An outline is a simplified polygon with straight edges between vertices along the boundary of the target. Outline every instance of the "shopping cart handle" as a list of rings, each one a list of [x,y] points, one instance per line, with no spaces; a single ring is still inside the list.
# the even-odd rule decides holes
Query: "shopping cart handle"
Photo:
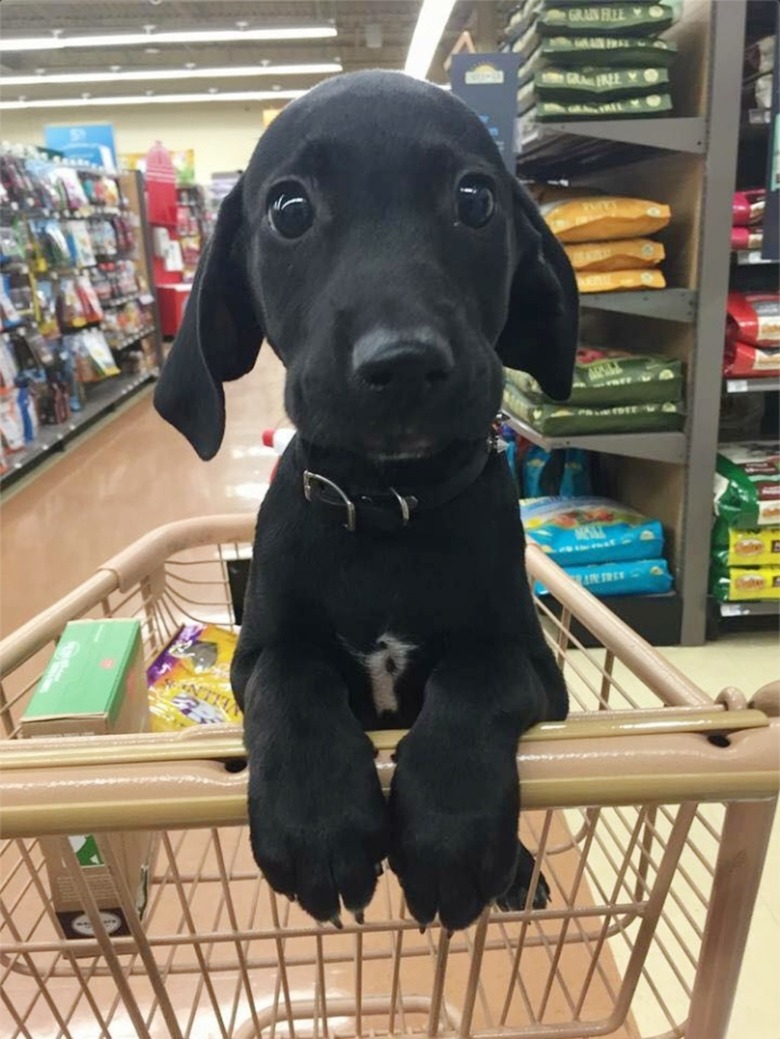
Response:
[[[241,726],[236,725],[212,725],[170,733],[152,733],[44,738],[0,741],[0,768],[4,771],[43,768],[82,767],[105,764],[106,760],[125,765],[159,762],[167,763],[206,760],[226,762],[246,758]],[[722,705],[709,708],[670,708],[573,714],[564,722],[543,723],[527,730],[519,745],[631,735],[659,736],[674,733],[696,733],[712,735],[766,727],[770,720],[758,709],[728,710]],[[406,732],[401,730],[385,730],[368,733],[377,751],[393,753]]]

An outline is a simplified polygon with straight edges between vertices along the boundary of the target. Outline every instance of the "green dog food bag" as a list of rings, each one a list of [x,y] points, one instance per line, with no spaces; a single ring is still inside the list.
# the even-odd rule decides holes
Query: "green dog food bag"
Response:
[[[573,37],[569,36],[543,37],[541,44],[541,57],[551,65],[585,67],[597,66],[645,68],[669,68],[677,54],[677,44],[659,39],[627,38],[605,36]]]
[[[537,24],[539,32],[544,35],[554,35],[559,33],[578,35],[654,36],[671,26],[675,19],[675,11],[668,3],[629,3],[610,2],[601,4],[548,5],[539,13]]]
[[[624,351],[586,346],[580,346],[577,350],[572,392],[566,404],[580,407],[603,406],[618,406],[622,404],[659,403],[681,400],[683,392],[683,366],[680,361],[659,355],[632,354]],[[527,373],[505,369],[506,381],[515,387],[532,403],[555,404],[543,392],[537,381]]]
[[[507,383],[504,388],[503,406],[506,411],[527,423],[540,433],[550,436],[569,436],[573,435],[680,430],[684,422],[684,407],[680,401],[668,401],[660,403],[645,403],[616,405],[612,407],[579,407],[568,404],[551,404],[534,402],[527,397],[513,384]]]
[[[747,442],[721,446],[717,457],[714,492],[714,507],[715,515],[724,519],[732,529],[746,530],[780,524],[780,444],[775,443]]]
[[[669,74],[667,69],[660,67],[634,68],[584,68],[580,70],[563,67],[548,67],[537,72],[533,77],[537,96],[543,100],[565,103],[581,101],[595,103],[639,97],[643,94],[653,94],[668,90]]]
[[[536,109],[536,116],[539,121],[570,121],[592,119],[640,118],[664,115],[672,111],[672,100],[669,94],[654,93],[647,95],[606,102],[573,102],[565,103],[539,100]]]

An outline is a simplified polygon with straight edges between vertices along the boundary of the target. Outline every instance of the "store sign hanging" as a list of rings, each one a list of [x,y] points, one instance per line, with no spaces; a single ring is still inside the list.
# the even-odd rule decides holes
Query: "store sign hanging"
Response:
[[[44,129],[44,143],[46,148],[62,153],[69,160],[85,160],[113,172],[116,168],[117,156],[113,124],[88,124],[70,125],[47,125]]]
[[[517,107],[517,88],[520,59],[519,55],[509,53],[453,54],[450,70],[452,91],[470,106],[484,123],[497,146],[508,169],[514,174],[516,165],[515,144],[515,127]]]

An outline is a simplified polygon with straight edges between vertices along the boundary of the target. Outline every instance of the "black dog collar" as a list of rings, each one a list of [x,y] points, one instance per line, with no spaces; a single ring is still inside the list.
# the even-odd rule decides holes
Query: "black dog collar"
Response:
[[[496,438],[491,436],[475,452],[468,462],[443,482],[422,487],[412,493],[398,490],[390,485],[386,491],[365,494],[355,491],[349,492],[325,475],[306,469],[303,474],[304,496],[310,504],[332,515],[336,510],[341,513],[342,525],[352,533],[359,528],[385,532],[400,530],[407,526],[418,513],[440,507],[455,499],[477,480],[482,473],[491,455],[498,450]]]

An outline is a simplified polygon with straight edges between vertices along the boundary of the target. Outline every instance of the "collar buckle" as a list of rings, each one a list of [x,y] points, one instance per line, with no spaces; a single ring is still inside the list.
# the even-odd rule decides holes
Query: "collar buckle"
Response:
[[[355,503],[348,496],[339,485],[320,474],[307,470],[303,474],[303,487],[306,500],[311,503],[314,495],[314,486],[319,485],[332,491],[338,496],[341,502],[327,501],[327,498],[320,498],[330,504],[343,504],[346,509],[347,522],[343,525],[350,532],[355,532],[357,515]]]

